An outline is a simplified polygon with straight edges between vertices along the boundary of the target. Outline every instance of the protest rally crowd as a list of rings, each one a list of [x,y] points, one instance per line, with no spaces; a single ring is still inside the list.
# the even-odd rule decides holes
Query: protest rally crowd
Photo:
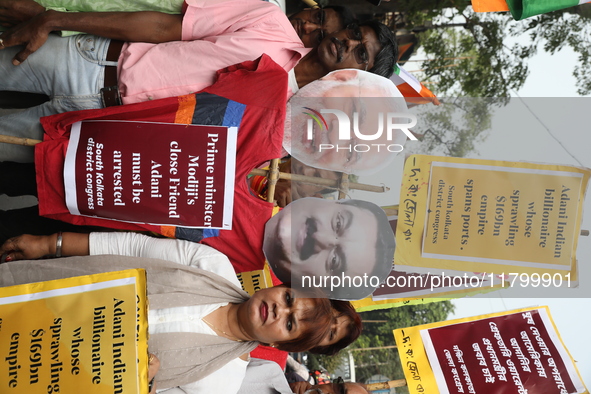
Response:
[[[40,206],[0,211],[1,287],[139,267],[147,270],[148,297],[158,295],[149,310],[149,380],[151,393],[368,393],[362,384],[337,382],[314,386],[307,382],[288,383],[278,363],[256,357],[306,351],[332,356],[356,340],[361,331],[361,319],[350,302],[369,296],[392,270],[395,237],[383,209],[370,202],[348,199],[335,201],[321,198],[327,187],[280,179],[269,203],[267,178],[248,174],[275,158],[288,157],[280,164],[280,171],[338,181],[343,173],[366,174],[385,167],[412,135],[402,119],[388,143],[397,145],[400,149],[363,152],[348,149],[318,152],[317,145],[336,141],[335,135],[319,135],[311,140],[305,139],[307,116],[297,114],[334,105],[332,98],[379,97],[375,104],[361,109],[360,129],[376,130],[374,113],[406,113],[406,101],[390,78],[398,60],[396,37],[388,27],[376,21],[358,22],[350,9],[337,5],[301,11],[289,17],[275,4],[259,0],[108,0],[66,0],[60,1],[0,0],[0,22],[6,29],[0,36],[0,91],[44,94],[49,100],[21,111],[0,117],[1,135],[47,141],[36,147],[0,143],[0,193],[10,196],[37,195]],[[63,194],[64,154],[68,138],[49,141],[49,135],[68,135],[71,124],[86,119],[132,120],[176,123],[186,101],[193,102],[187,124],[225,125],[230,106],[240,103],[242,110],[239,121],[231,230],[206,230],[179,226],[154,226],[76,217],[60,206],[44,207],[51,193]],[[302,276],[344,275],[377,278],[362,286],[320,286],[302,291]],[[267,261],[273,272],[273,286],[248,295],[235,274],[264,268]]]

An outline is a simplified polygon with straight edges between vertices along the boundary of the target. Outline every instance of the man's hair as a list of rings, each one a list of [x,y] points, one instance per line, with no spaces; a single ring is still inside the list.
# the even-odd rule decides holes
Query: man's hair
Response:
[[[377,223],[377,240],[375,246],[375,264],[370,276],[375,276],[380,279],[380,283],[384,281],[391,271],[393,267],[393,258],[395,247],[395,241],[393,232],[386,214],[380,207],[373,203],[367,201],[351,199],[338,201],[338,204],[349,205],[370,211],[376,219]],[[366,287],[341,287],[335,288],[330,292],[329,297],[344,300],[357,300],[368,296]]]
[[[350,8],[344,6],[338,5],[329,5],[322,8],[325,9],[332,9],[336,12],[339,17],[343,27],[344,28],[350,24],[356,22],[357,19],[356,16]]]
[[[331,345],[323,346],[319,346],[311,349],[310,352],[322,354],[333,355],[335,354],[349,345],[357,339],[361,333],[362,329],[362,323],[360,315],[355,310],[351,303],[347,301],[335,300],[330,300],[331,305],[336,314],[334,318],[336,320],[338,317],[345,316],[349,318],[349,323],[346,328],[346,334],[342,339]]]
[[[367,26],[372,28],[375,32],[382,48],[375,58],[373,67],[368,71],[375,74],[388,78],[393,74],[395,65],[398,58],[398,46],[393,32],[385,25],[379,22],[372,20],[359,23],[359,26]]]
[[[313,304],[313,308],[309,309],[306,314],[299,322],[306,322],[307,327],[298,338],[286,341],[276,343],[278,349],[290,352],[298,352],[307,351],[316,347],[324,339],[331,329],[334,314],[330,300],[323,298],[310,298]],[[317,296],[322,295],[318,292]]]

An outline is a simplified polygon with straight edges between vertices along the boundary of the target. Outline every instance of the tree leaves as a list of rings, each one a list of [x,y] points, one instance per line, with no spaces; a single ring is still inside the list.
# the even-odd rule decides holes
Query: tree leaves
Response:
[[[423,31],[420,36],[421,47],[430,59],[422,63],[424,77],[422,81],[431,82],[430,89],[441,96],[496,97],[510,97],[510,90],[517,90],[522,87],[529,73],[527,62],[540,48],[549,53],[553,54],[568,46],[580,56],[572,74],[577,78],[578,93],[582,95],[591,93],[591,21],[588,12],[589,7],[579,6],[571,9],[550,13],[519,21],[514,21],[509,13],[474,13],[470,8],[440,9],[432,24],[426,23],[417,16],[418,12],[414,8],[409,19],[411,24],[421,21],[422,25],[414,25],[414,31]],[[427,8],[422,15],[432,15],[435,11]],[[569,72],[566,70],[554,70],[554,72]]]

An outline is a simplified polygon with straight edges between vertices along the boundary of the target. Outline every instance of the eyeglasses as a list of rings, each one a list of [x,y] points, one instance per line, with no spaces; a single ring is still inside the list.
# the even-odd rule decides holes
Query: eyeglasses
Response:
[[[324,11],[322,7],[320,7],[317,11],[315,18],[317,23],[320,27],[317,31],[317,42],[319,43],[324,39],[326,35],[326,31],[324,29],[324,25],[326,16],[326,12]]]
[[[366,66],[365,70],[366,72],[369,65],[369,54],[365,46],[362,41],[363,37],[361,30],[358,24],[352,23],[347,26],[346,29],[347,38],[355,41],[359,41],[359,44],[355,48],[353,52],[355,59],[358,64],[365,64]]]

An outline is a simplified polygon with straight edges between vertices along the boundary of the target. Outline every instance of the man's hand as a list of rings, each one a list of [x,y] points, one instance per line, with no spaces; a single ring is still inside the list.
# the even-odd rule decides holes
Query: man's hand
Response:
[[[140,12],[87,12],[71,13],[49,10],[43,12],[3,33],[0,37],[0,50],[7,47],[25,44],[25,48],[16,55],[13,61],[13,65],[18,65],[45,43],[51,31],[67,30],[83,32],[107,38],[130,42],[160,43],[174,41],[180,41],[182,37],[182,15],[173,15],[157,12],[144,11]]]
[[[277,182],[274,196],[277,206],[282,208],[295,200],[306,197],[315,197],[322,198],[322,194],[317,193],[325,188],[322,186],[309,185],[304,183],[291,181],[289,180],[281,179]]]
[[[44,44],[50,31],[41,27],[39,16],[45,12],[45,8],[32,0],[0,0],[0,25],[13,28],[3,33],[0,37],[0,50],[10,46],[21,45],[25,45],[25,48],[14,57],[13,62],[15,66],[23,62],[30,54],[34,52]]]
[[[47,18],[46,16],[48,12],[44,11],[25,22],[21,23],[5,32],[0,35],[0,50],[12,46],[23,45],[26,47],[16,54],[12,61],[13,65],[17,66],[24,62],[28,57],[42,46],[47,40],[48,36],[52,29],[46,23]]]
[[[23,22],[27,21],[37,15],[45,11],[44,7],[32,0],[0,0],[0,25],[4,27],[11,27]]]
[[[22,235],[20,236],[8,239],[0,248],[0,254],[6,254],[5,262],[25,259],[34,259],[53,254],[55,250],[56,240],[56,235],[46,236]]]
[[[292,202],[291,181],[282,179],[279,179],[276,185],[275,191],[274,198],[276,205],[282,208]]]
[[[159,360],[155,355],[150,353],[149,356],[149,367],[148,365],[149,370],[148,381],[152,381],[156,375],[159,369],[160,364]],[[151,394],[155,394],[156,392],[156,385],[154,382],[152,385],[152,390],[148,393]]]

